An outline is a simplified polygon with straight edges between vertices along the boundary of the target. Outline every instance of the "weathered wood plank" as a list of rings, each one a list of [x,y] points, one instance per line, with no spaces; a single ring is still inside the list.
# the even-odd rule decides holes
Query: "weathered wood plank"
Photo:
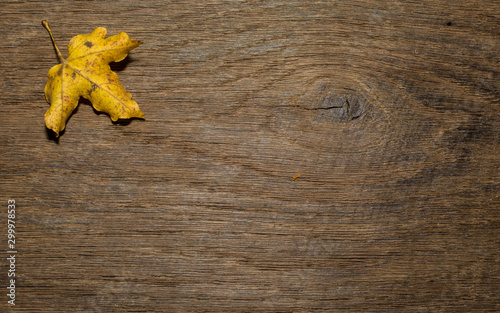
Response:
[[[499,55],[500,5],[495,1],[468,1],[454,5],[447,1],[246,1],[125,1],[107,2],[30,2],[4,1],[0,32],[1,193],[5,204],[10,197],[17,201],[17,296],[15,309],[7,305],[6,295],[0,301],[1,310],[28,312],[222,312],[480,312],[500,310],[499,281],[500,166]],[[39,22],[47,18],[61,48],[74,36],[104,25],[110,35],[123,31],[145,43],[115,68],[147,118],[117,125],[82,102],[57,143],[44,128],[43,115],[47,107],[43,94],[47,71],[58,62],[49,38]],[[1,262],[2,281],[7,282],[7,262]]]

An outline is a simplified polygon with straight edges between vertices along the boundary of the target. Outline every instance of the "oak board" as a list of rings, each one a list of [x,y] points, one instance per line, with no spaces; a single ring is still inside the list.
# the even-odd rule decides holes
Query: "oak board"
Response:
[[[0,312],[500,312],[500,1],[386,1],[364,0],[336,1],[223,1],[144,1],[1,1],[0,38],[0,177],[1,213]],[[66,45],[74,35],[89,33],[98,26],[106,27],[110,36],[122,31],[145,43],[113,68],[147,117],[117,124],[82,100],[58,140],[45,128],[43,116],[48,107],[43,92],[49,69],[59,61],[41,20],[48,20],[62,53],[67,56]],[[8,305],[7,200],[16,200],[16,306]]]

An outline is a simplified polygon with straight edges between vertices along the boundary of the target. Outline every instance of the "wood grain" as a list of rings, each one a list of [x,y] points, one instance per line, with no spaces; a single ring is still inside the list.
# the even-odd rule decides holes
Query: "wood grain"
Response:
[[[500,169],[500,56],[500,4],[496,1],[264,1],[123,1],[3,1],[0,25],[0,61],[1,192],[5,218],[8,198],[17,200],[16,306],[8,306],[6,296],[0,296],[0,311],[13,312],[500,312]],[[114,68],[145,114],[147,119],[113,124],[107,115],[97,113],[83,101],[56,142],[44,127],[43,116],[48,107],[43,94],[47,71],[58,62],[49,38],[40,22],[48,19],[61,49],[74,35],[89,33],[97,26],[107,27],[109,36],[122,31],[145,43]],[[4,256],[0,269],[2,286],[7,287],[7,262]],[[7,251],[4,220],[2,243],[0,251]]]

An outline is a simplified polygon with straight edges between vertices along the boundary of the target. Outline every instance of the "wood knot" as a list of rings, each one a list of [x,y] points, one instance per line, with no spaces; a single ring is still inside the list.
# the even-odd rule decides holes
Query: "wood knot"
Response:
[[[305,94],[301,101],[303,109],[314,111],[317,118],[338,122],[349,122],[359,118],[365,114],[369,106],[369,102],[365,96],[367,90],[361,84],[360,90],[355,90],[352,86],[359,85],[354,82],[348,82],[344,85],[340,85],[322,82],[319,82]]]
[[[349,93],[347,94],[331,94],[320,99],[315,107],[309,108],[312,110],[317,110],[320,115],[338,122],[347,122],[359,118],[365,111],[367,103],[365,98],[355,93]]]

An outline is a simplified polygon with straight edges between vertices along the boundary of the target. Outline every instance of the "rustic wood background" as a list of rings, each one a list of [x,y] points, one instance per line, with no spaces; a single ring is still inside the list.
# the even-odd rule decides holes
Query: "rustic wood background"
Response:
[[[500,1],[389,1],[367,0],[331,1],[193,1],[1,1],[0,40],[0,84],[2,232],[0,312],[500,312]],[[48,70],[59,61],[46,31],[40,23],[48,19],[63,55],[70,38],[104,25],[110,35],[123,31],[144,43],[124,61],[113,66],[145,114],[147,119],[114,124],[83,100],[58,141],[45,129],[43,116],[48,107],[43,94]],[[7,305],[7,199],[17,200],[16,307]]]

